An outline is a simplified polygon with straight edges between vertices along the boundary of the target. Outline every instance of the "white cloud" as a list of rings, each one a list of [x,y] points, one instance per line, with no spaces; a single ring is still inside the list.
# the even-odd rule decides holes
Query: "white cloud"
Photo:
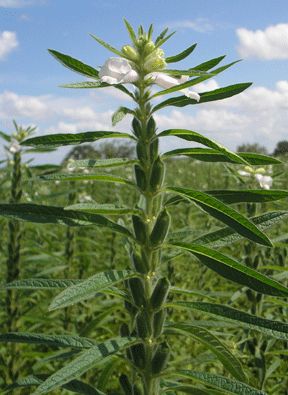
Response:
[[[2,31],[4,32],[0,32],[0,60],[1,60],[5,59],[8,54],[16,48],[17,48],[19,44],[17,38],[16,34],[15,32],[7,31]]]
[[[0,8],[20,8],[28,6],[35,4],[43,3],[43,0],[4,0],[0,0]]]
[[[201,33],[209,32],[214,30],[216,26],[210,22],[208,18],[197,18],[193,20],[172,21],[172,22],[166,24],[167,26],[171,28],[182,29],[188,29]]]
[[[239,28],[235,31],[239,39],[238,53],[245,58],[249,57],[262,59],[266,60],[279,59],[288,59],[288,24],[278,24],[269,26],[264,30],[257,30],[253,31],[245,28]]]

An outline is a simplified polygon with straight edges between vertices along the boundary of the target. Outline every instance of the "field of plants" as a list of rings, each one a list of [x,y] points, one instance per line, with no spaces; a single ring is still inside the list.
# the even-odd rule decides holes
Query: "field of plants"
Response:
[[[70,88],[104,88],[110,84],[132,97],[136,108],[120,107],[113,116],[114,126],[128,113],[131,118],[131,129],[128,134],[112,130],[36,136],[34,128],[23,128],[14,121],[15,131],[12,137],[2,130],[0,134],[7,153],[0,166],[0,221],[1,233],[0,256],[1,299],[0,320],[0,394],[33,394],[148,395],[188,393],[198,395],[240,394],[245,395],[288,394],[288,301],[287,240],[288,191],[286,156],[273,157],[257,153],[234,153],[197,132],[184,129],[157,130],[153,114],[164,107],[173,106],[180,107],[229,98],[244,91],[250,85],[245,83],[231,85],[198,95],[189,88],[223,71],[234,64],[217,67],[223,58],[211,59],[188,70],[169,68],[194,52],[195,45],[167,59],[160,48],[170,36],[165,29],[156,39],[152,39],[152,26],[146,34],[141,26],[137,32],[125,21],[132,42],[118,51],[97,37],[92,37],[114,54],[99,71],[67,55],[51,50],[52,55],[65,66],[85,76],[88,81],[72,84]],[[184,140],[184,148],[160,153],[158,139],[172,137]],[[74,146],[59,166],[49,163],[49,153],[59,146]],[[48,160],[46,165],[35,165],[31,158],[36,152]],[[151,84],[156,84],[163,89],[151,94]],[[169,99],[154,103],[153,98],[168,95]]]

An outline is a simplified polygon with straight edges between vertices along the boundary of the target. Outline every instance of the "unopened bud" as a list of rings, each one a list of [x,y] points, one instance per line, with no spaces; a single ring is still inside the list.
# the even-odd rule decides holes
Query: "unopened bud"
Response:
[[[137,50],[129,45],[126,45],[122,47],[122,51],[125,56],[129,59],[133,61],[137,60],[139,57]]]

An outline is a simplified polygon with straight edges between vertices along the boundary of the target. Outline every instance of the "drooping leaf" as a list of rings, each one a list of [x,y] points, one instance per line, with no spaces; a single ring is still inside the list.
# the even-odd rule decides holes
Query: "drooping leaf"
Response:
[[[244,159],[220,144],[202,135],[197,132],[185,129],[169,129],[160,133],[157,137],[161,137],[174,136],[183,139],[187,141],[191,141],[196,142],[216,150],[226,157],[230,159],[236,163],[245,164],[247,165],[247,163]]]
[[[26,146],[43,147],[47,146],[52,147],[64,146],[69,145],[75,145],[84,143],[93,142],[101,139],[112,138],[127,138],[132,139],[133,137],[126,133],[117,132],[109,131],[88,131],[90,132],[77,133],[73,134],[69,133],[57,134],[53,134],[30,138],[22,142],[21,144]]]
[[[109,228],[116,232],[123,234],[123,235],[133,237],[129,230],[122,226],[111,221],[104,216],[87,213],[83,213],[76,211],[67,211],[61,207],[27,204],[0,204],[0,216],[31,222],[46,224],[58,224],[72,226],[89,226],[94,225]]]
[[[165,158],[173,156],[184,156],[201,161],[208,162],[218,162],[239,163],[234,160],[224,155],[220,152],[218,150],[205,148],[196,147],[194,148],[189,148],[177,149],[166,152],[161,156]],[[266,155],[256,153],[252,153],[248,152],[247,153],[241,152],[237,152],[237,155],[242,158],[251,165],[261,165],[278,164],[282,163],[280,160]]]
[[[194,244],[209,244],[214,247],[221,247],[232,243],[242,239],[242,236],[229,227],[226,227],[221,229],[207,233],[191,241]],[[269,212],[259,216],[249,219],[262,231],[276,224],[287,217],[288,213],[287,211],[276,211],[274,212]]]
[[[240,93],[247,89],[252,83],[239,83],[241,84],[236,84],[224,87],[225,88],[220,88],[202,93],[200,93],[200,101],[198,102],[185,96],[179,96],[168,99],[160,103],[153,108],[153,112],[157,111],[168,106],[184,107],[184,106],[204,103],[212,101],[221,100],[231,97]]]
[[[80,204],[76,204],[69,206],[65,207],[65,210],[70,210],[77,211],[86,212],[94,214],[117,215],[122,215],[135,213],[139,213],[139,211],[131,209],[128,207],[121,206],[117,206],[112,204],[107,204],[85,203],[78,203]]]
[[[196,340],[200,342],[216,355],[226,369],[237,379],[244,382],[247,382],[247,379],[240,362],[229,350],[219,339],[207,330],[203,328],[196,326],[192,325],[188,325],[181,323],[174,323],[168,325],[165,333],[170,333],[171,329],[177,331],[181,334],[190,336]]]
[[[190,55],[194,50],[196,48],[197,44],[195,43],[180,53],[179,54],[168,57],[165,58],[166,63],[175,63],[180,61],[184,59]]]
[[[168,187],[167,190],[175,193],[186,198],[191,201],[195,203],[202,208],[206,212],[214,217],[232,228],[241,235],[262,245],[271,246],[271,242],[268,237],[257,228],[255,224],[238,212],[231,207],[226,205],[217,199],[202,192],[197,191],[189,189],[172,187]]]
[[[99,77],[99,71],[94,68],[68,55],[59,52],[55,50],[49,49],[49,53],[53,56],[61,63],[66,67],[76,72],[88,77],[98,79]]]
[[[208,314],[215,316],[220,320],[224,320],[226,323],[226,320],[232,321],[236,323],[241,326],[258,331],[266,335],[271,336],[275,338],[287,341],[288,339],[288,324],[277,321],[267,319],[253,315],[231,307],[225,306],[221,304],[214,304],[203,302],[188,302],[176,301],[178,302],[168,303],[169,307],[178,308],[191,309],[201,311]],[[217,322],[214,321],[213,327],[215,328],[217,326]]]
[[[181,377],[186,379],[190,379],[215,388],[228,391],[233,394],[242,395],[268,395],[263,391],[259,390],[239,381],[222,376],[211,373],[187,370],[178,370],[173,372],[173,376]]]
[[[94,39],[101,45],[110,51],[121,57],[125,57],[125,55],[120,51],[115,48],[98,37],[92,34],[89,35]]]
[[[114,126],[119,122],[128,114],[134,115],[134,111],[126,107],[120,106],[112,116],[112,125]]]
[[[198,258],[203,264],[223,277],[228,279],[238,284],[244,285],[260,293],[271,295],[287,297],[288,293],[288,288],[287,288],[278,282],[243,264],[238,262],[231,258],[219,252],[203,246],[199,245],[178,242],[176,243],[171,243],[172,245],[190,252]]]
[[[10,342],[16,343],[37,344],[41,344],[53,347],[70,347],[78,349],[89,348],[95,345],[95,341],[84,337],[63,335],[48,335],[36,333],[18,332],[11,332],[9,333],[0,334],[0,341],[5,343]]]
[[[72,285],[73,285],[77,284],[85,280],[71,279],[53,279],[33,278],[29,278],[31,279],[26,279],[16,280],[2,286],[0,286],[0,288],[11,289],[33,290],[38,289],[57,289],[66,288]]]
[[[70,169],[77,168],[102,168],[119,167],[137,163],[138,161],[134,159],[124,158],[109,158],[105,159],[92,159],[74,160],[70,162],[69,163],[69,167]]]
[[[242,190],[214,190],[206,191],[206,193],[215,197],[225,203],[230,204],[244,202],[252,202],[257,203],[273,201],[279,200],[288,197],[288,191],[282,190],[257,190],[246,189]]]
[[[98,273],[78,284],[73,285],[67,288],[54,298],[48,310],[53,310],[71,305],[90,298],[94,296],[98,292],[102,291],[116,284],[134,276],[135,276],[135,272],[124,270],[112,270],[104,272]]]
[[[40,385],[33,394],[34,395],[44,394],[60,387],[83,374],[87,371],[95,366],[105,358],[118,352],[133,344],[136,340],[132,338],[119,337],[105,341],[83,352],[74,360],[53,374]]]

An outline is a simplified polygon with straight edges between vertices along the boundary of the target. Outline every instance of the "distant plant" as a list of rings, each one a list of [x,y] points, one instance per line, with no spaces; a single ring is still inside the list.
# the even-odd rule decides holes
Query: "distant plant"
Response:
[[[269,189],[200,191],[166,184],[166,158],[183,155],[193,159],[250,166],[276,164],[278,160],[256,153],[234,153],[197,132],[185,129],[170,129],[158,132],[154,116],[156,112],[170,106],[183,107],[228,98],[244,91],[251,83],[241,83],[202,93],[192,91],[191,87],[219,74],[237,62],[214,68],[224,59],[223,55],[186,70],[166,68],[168,64],[183,60],[195,50],[195,43],[177,55],[166,57],[161,47],[173,34],[166,29],[153,41],[153,25],[146,33],[141,25],[137,35],[129,23],[125,21],[132,43],[119,50],[92,35],[97,42],[118,56],[108,59],[100,71],[54,49],[49,52],[65,66],[92,80],[65,85],[66,88],[104,88],[111,85],[134,100],[135,108],[120,107],[111,118],[114,125],[127,114],[132,115],[132,134],[115,131],[98,131],[49,135],[27,139],[22,145],[37,147],[56,147],[92,142],[102,139],[124,138],[132,140],[136,147],[137,158],[82,159],[69,165],[69,172],[44,175],[39,178],[44,181],[98,181],[126,185],[130,193],[137,193],[137,200],[134,205],[83,203],[64,208],[44,205],[0,204],[0,214],[10,218],[16,218],[37,223],[65,224],[69,226],[101,226],[120,234],[127,251],[127,270],[115,269],[97,273],[87,279],[36,279],[28,279],[7,284],[6,288],[31,289],[64,289],[51,303],[50,310],[65,308],[79,302],[99,303],[99,294],[109,294],[122,303],[122,314],[126,321],[119,329],[120,335],[102,340],[78,336],[73,334],[55,335],[16,332],[3,335],[2,339],[12,342],[38,343],[54,347],[71,347],[68,357],[75,356],[74,360],[66,362],[67,354],[63,359],[64,366],[50,375],[29,376],[12,384],[8,389],[38,385],[34,394],[43,394],[60,388],[84,394],[103,394],[112,390],[109,380],[99,390],[100,378],[88,385],[77,378],[96,367],[100,369],[104,361],[111,360],[110,371],[104,370],[103,375],[110,377],[112,370],[119,372],[119,383],[116,393],[154,395],[169,393],[221,394],[225,393],[263,395],[263,391],[249,385],[247,374],[240,361],[214,333],[204,328],[197,320],[198,315],[213,316],[210,326],[217,329],[218,320],[227,321],[278,339],[288,340],[288,325],[241,311],[224,304],[204,302],[201,291],[172,287],[163,269],[163,254],[192,254],[202,265],[229,280],[262,294],[287,297],[288,289],[280,283],[220,252],[218,248],[246,238],[261,245],[271,247],[271,241],[262,231],[287,215],[282,211],[270,212],[250,220],[230,206],[235,203],[246,202],[260,203],[287,197],[288,192]],[[182,202],[190,203],[227,226],[203,235],[195,227],[195,238],[189,243],[183,242],[183,234],[171,233],[171,214],[177,217],[178,205]],[[184,360],[173,359],[174,351],[171,347],[173,337],[190,338],[208,348],[225,368],[225,376],[214,372],[201,370],[188,358]],[[159,155],[159,139],[170,136],[204,145],[205,148],[180,148]],[[133,180],[96,169],[133,165],[135,175]],[[184,93],[155,104],[153,99],[175,92]],[[175,310],[183,310],[182,321],[175,320]],[[154,84],[164,88],[156,93],[150,90]],[[167,309],[173,312],[167,320]],[[133,89],[128,89],[124,84],[131,84]]]
[[[288,140],[282,140],[284,141],[279,141],[276,146],[274,150],[273,155],[277,156],[284,155],[288,153]]]
[[[266,147],[261,145],[257,143],[244,143],[246,144],[242,144],[237,147],[237,152],[251,152],[263,154],[267,154],[268,152]]]

